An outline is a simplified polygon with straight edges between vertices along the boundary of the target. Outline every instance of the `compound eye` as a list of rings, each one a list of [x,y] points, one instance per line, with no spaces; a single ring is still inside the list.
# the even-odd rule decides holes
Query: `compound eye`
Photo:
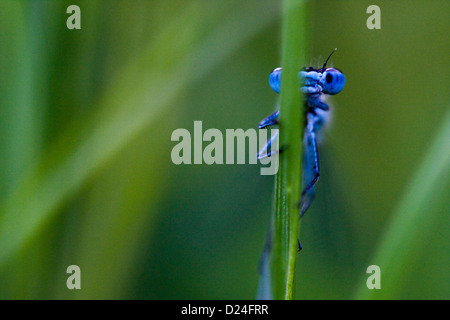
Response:
[[[276,93],[280,93],[281,81],[282,68],[277,68],[273,70],[269,77],[269,83],[271,87]]]
[[[332,68],[327,68],[329,69],[326,69],[323,75],[324,77],[322,81],[323,87],[323,92],[327,94],[333,95],[339,93],[343,88],[345,84],[345,78],[344,74],[340,71],[336,69]]]

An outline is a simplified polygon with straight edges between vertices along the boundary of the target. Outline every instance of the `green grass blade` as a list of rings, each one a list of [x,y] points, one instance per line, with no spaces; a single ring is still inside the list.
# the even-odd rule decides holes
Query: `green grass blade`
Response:
[[[303,64],[302,59],[305,55],[306,23],[306,2],[299,0],[285,0],[283,4],[282,54],[283,79],[281,88],[280,125],[280,147],[287,146],[286,150],[280,155],[279,171],[276,176],[275,197],[275,206],[273,242],[273,250],[270,265],[272,295],[274,299],[294,299],[294,284],[295,263],[298,247],[297,239],[298,235],[298,205],[300,198],[300,186],[302,150],[302,125],[304,116],[301,107],[298,77],[298,72]]]
[[[439,199],[445,197],[450,176],[450,111],[442,123],[443,124],[432,142],[421,164],[403,196],[394,210],[392,219],[380,244],[377,252],[371,263],[379,266],[381,270],[381,290],[369,290],[364,279],[355,297],[359,299],[387,299],[400,298],[402,284],[415,264],[424,264],[420,259],[420,253],[430,249],[427,245],[427,238],[431,236],[435,226],[446,220],[449,211],[442,208]]]

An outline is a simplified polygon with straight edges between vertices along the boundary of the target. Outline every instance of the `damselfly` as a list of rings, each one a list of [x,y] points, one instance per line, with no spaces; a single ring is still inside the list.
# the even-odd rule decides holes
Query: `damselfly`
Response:
[[[333,68],[325,68],[331,56],[336,50],[336,48],[327,58],[322,68],[318,69],[311,67],[305,68],[299,72],[299,76],[302,83],[301,90],[304,94],[304,106],[306,122],[303,137],[303,142],[304,146],[303,151],[302,186],[303,190],[301,194],[301,198],[299,204],[300,216],[301,218],[310,206],[315,196],[315,185],[318,180],[320,174],[319,163],[319,157],[317,145],[317,136],[327,122],[329,117],[329,107],[324,99],[324,95],[335,95],[343,90],[345,83],[345,76],[340,70]],[[277,67],[269,76],[269,84],[276,93],[280,93],[282,69]],[[273,155],[271,148],[273,143],[278,137],[278,131],[270,139],[257,155],[259,159]],[[258,126],[261,129],[278,123],[279,111],[276,111],[260,122]],[[281,152],[283,145],[280,149],[273,152]],[[298,248],[302,249],[300,243]]]

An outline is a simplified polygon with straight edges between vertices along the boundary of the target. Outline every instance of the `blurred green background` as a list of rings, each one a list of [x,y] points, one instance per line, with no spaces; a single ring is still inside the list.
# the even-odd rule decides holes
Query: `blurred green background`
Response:
[[[171,132],[180,127],[193,132],[193,120],[203,120],[203,129],[256,128],[257,123],[274,110],[278,98],[268,85],[268,74],[280,63],[281,2],[264,0],[238,1],[51,0],[1,0],[0,13],[0,299],[254,299],[258,282],[257,270],[272,207],[273,177],[259,175],[259,165],[174,165],[171,161]],[[420,1],[347,1],[310,1],[310,65],[319,67],[334,47],[339,48],[330,61],[346,74],[346,89],[332,100],[334,119],[320,148],[322,174],[313,206],[302,221],[300,238],[305,249],[299,254],[296,295],[300,299],[358,299],[357,290],[365,285],[367,266],[378,263],[374,258],[397,206],[411,182],[449,110],[450,56],[450,2],[446,0]],[[382,287],[372,298],[450,298],[449,165],[435,189],[429,188],[423,225],[407,231],[420,245],[400,260],[401,276],[386,284],[381,275]],[[66,267],[74,264],[81,267],[81,290],[66,289]],[[81,6],[81,30],[66,29],[67,9],[72,3]],[[381,8],[381,30],[368,30],[366,8],[373,3]]]

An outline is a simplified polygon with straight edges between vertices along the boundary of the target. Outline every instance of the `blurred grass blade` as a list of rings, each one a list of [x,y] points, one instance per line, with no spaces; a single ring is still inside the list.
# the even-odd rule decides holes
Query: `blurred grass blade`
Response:
[[[294,283],[295,263],[298,247],[297,239],[298,235],[298,205],[300,198],[300,181],[301,173],[303,114],[300,101],[300,95],[298,77],[298,72],[303,64],[306,36],[306,2],[301,0],[285,0],[283,4],[282,54],[283,79],[281,89],[280,122],[280,147],[288,146],[280,156],[279,170],[276,176],[275,195],[275,209],[273,221],[273,240],[270,266],[272,295],[273,299],[294,299]]]
[[[369,290],[366,285],[366,280],[369,275],[361,281],[361,285],[356,295],[356,299],[366,299],[377,298],[386,299],[401,298],[398,294],[402,287],[401,283],[407,276],[409,270],[413,269],[414,264],[423,264],[419,261],[420,253],[427,250],[427,244],[426,240],[441,221],[447,221],[448,210],[440,210],[439,199],[448,196],[448,190],[445,188],[448,184],[450,176],[450,111],[448,113],[430,146],[421,164],[395,209],[392,219],[380,244],[377,253],[370,264],[378,265],[381,270],[381,290]]]
[[[43,121],[42,116],[38,110],[42,108],[46,93],[43,89],[44,85],[39,71],[46,62],[46,50],[42,48],[42,40],[37,36],[42,26],[37,24],[26,23],[25,4],[19,1],[1,1],[0,6],[0,71],[2,78],[0,85],[0,146],[1,150],[0,157],[0,195],[2,199],[16,187],[22,176],[35,162],[38,157],[41,141]]]
[[[119,70],[98,105],[91,108],[99,111],[87,119],[77,119],[45,155],[38,169],[31,171],[23,182],[0,207],[0,264],[16,252],[28,241],[52,218],[56,211],[125,146],[142,131],[163,115],[165,110],[170,109],[178,95],[194,81],[198,81],[233,52],[255,35],[273,22],[277,15],[272,3],[268,2],[260,6],[245,5],[242,10],[232,11],[229,16],[220,20],[218,25],[197,41],[185,41],[190,31],[193,40],[198,35],[195,28],[187,28],[193,18],[192,27],[197,25],[196,18],[198,7],[202,2],[194,2],[191,6],[186,8],[180,16],[167,22],[167,25],[152,44],[121,70]],[[217,46],[223,35],[233,33],[226,46]],[[181,29],[184,31],[182,38],[177,37]],[[215,7],[220,13],[221,6]]]

